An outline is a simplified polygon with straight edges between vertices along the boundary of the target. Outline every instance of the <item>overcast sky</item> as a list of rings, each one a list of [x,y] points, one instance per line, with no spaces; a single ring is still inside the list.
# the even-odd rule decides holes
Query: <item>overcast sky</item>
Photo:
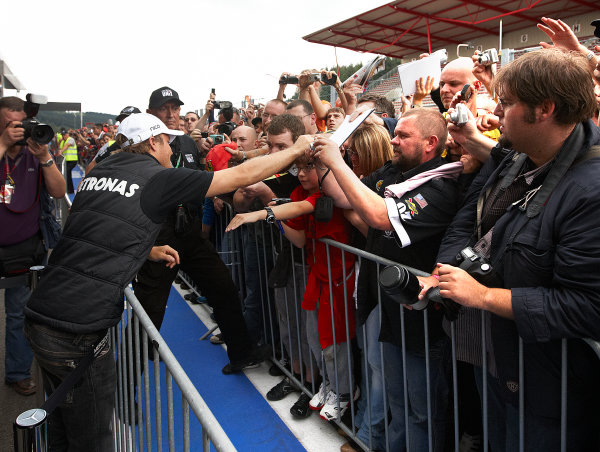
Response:
[[[185,111],[203,108],[211,88],[216,88],[217,100],[232,100],[236,106],[247,95],[268,100],[276,95],[278,76],[284,71],[295,73],[305,68],[321,68],[335,64],[334,47],[304,42],[302,36],[389,2],[378,0],[289,1],[285,0],[191,0],[187,2],[150,0],[54,1],[30,0],[26,2],[3,2],[0,15],[0,56],[25,86],[27,92],[47,95],[50,101],[81,102],[83,111],[118,113],[126,104],[146,109],[151,91],[165,85],[178,91]],[[369,61],[374,56],[338,48],[337,57],[340,65]],[[294,90],[290,86],[285,94],[292,95]],[[6,90],[5,94],[13,95],[16,91]]]

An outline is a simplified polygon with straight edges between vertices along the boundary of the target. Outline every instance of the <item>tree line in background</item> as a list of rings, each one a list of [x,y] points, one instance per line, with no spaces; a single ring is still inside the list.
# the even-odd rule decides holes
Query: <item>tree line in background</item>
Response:
[[[79,113],[73,113],[49,111],[41,111],[37,117],[40,122],[50,125],[56,131],[63,129],[71,129],[80,127],[80,117]],[[83,112],[83,124],[90,123],[107,123],[110,121],[114,121],[115,115],[111,114],[95,112]],[[361,62],[356,64],[346,65],[339,66],[339,75],[342,82],[348,78],[362,66]],[[371,80],[376,80],[386,74],[388,71],[401,64],[401,60],[394,58],[386,58],[385,69],[377,74],[375,74]],[[321,98],[325,99],[329,99],[329,86],[324,86],[321,90]],[[338,68],[335,65],[325,70],[330,70],[338,72]],[[297,93],[289,99],[297,99]]]
[[[80,115],[78,112],[74,113],[51,111],[40,111],[36,118],[41,122],[49,125],[57,132],[64,128],[65,129],[79,129],[81,124]],[[110,121],[114,122],[115,114],[111,114],[95,112],[83,112],[83,126],[87,123],[107,123]]]

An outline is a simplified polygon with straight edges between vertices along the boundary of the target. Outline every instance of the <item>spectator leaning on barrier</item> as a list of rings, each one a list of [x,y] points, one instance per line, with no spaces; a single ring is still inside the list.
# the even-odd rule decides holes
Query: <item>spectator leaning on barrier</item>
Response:
[[[48,247],[53,246],[48,237],[43,237],[43,226],[40,230],[41,214],[48,215],[48,212],[41,212],[43,200],[49,195],[61,199],[65,194],[65,182],[48,151],[48,146],[39,144],[29,138],[26,145],[17,144],[24,138],[24,130],[19,124],[26,116],[24,110],[24,101],[16,97],[0,98],[0,276],[11,276],[28,270],[30,266],[44,263]],[[29,296],[29,286],[18,286],[5,289],[4,299],[6,315],[4,381],[21,395],[30,395],[36,393],[36,386],[31,377],[30,369],[33,357],[31,349],[26,340],[23,329],[25,305]]]
[[[72,365],[101,343],[97,355],[79,384],[70,391],[70,397],[51,415],[49,430],[50,447],[66,446],[70,450],[113,450],[114,440],[111,424],[114,409],[116,377],[115,360],[108,341],[101,342],[107,335],[107,329],[119,323],[123,307],[123,290],[144,262],[164,222],[180,202],[202,203],[203,199],[261,180],[283,167],[289,166],[302,153],[308,138],[301,139],[300,144],[267,159],[258,159],[242,166],[212,173],[183,168],[172,169],[169,141],[183,132],[168,129],[159,119],[152,115],[141,113],[129,116],[119,127],[118,137],[122,150],[95,168],[79,187],[63,236],[50,258],[47,269],[26,308],[26,333],[42,368],[46,393],[50,394],[72,369]],[[246,343],[237,348],[231,363],[232,368],[259,361],[261,353]],[[219,281],[215,279],[217,290],[222,290]],[[235,298],[230,301],[239,307],[239,301]],[[246,330],[242,320],[238,329]]]
[[[522,390],[525,403],[525,450],[559,451],[561,440],[561,338],[568,338],[567,419],[567,451],[598,450],[599,392],[600,360],[580,338],[600,339],[600,280],[597,273],[600,263],[600,243],[596,232],[600,229],[600,183],[597,176],[600,170],[599,154],[591,151],[591,146],[600,144],[600,132],[589,118],[594,114],[595,104],[591,74],[585,57],[555,50],[542,50],[523,55],[502,69],[493,85],[500,99],[494,114],[499,117],[503,134],[500,144],[512,150],[504,159],[498,145],[473,183],[465,204],[451,225],[440,249],[438,269],[441,295],[463,305],[484,311],[488,333],[483,349],[489,362],[487,379],[489,440],[493,451],[516,450],[519,444],[518,401]],[[456,265],[456,255],[467,245],[489,261],[495,273],[487,283],[480,283]],[[519,335],[523,340],[525,387],[519,387]],[[437,284],[437,278],[422,278],[426,287]],[[476,374],[481,391],[482,373],[480,369]]]
[[[431,109],[411,110],[398,120],[393,141],[394,157],[380,169],[360,180],[344,162],[336,144],[324,137],[317,138],[314,144],[315,155],[321,162],[317,167],[324,165],[331,170],[339,187],[326,178],[323,183],[324,189],[340,207],[353,208],[368,226],[366,251],[421,270],[433,268],[440,241],[458,206],[458,191],[455,179],[463,166],[459,164],[448,168],[452,177],[435,176],[418,187],[396,191],[393,196],[383,198],[388,187],[405,181],[431,170],[435,175],[444,163],[441,156],[447,137],[446,122],[440,113]],[[392,417],[389,429],[390,450],[402,450],[406,441],[405,424],[410,432],[411,450],[426,450],[429,442],[425,351],[424,344],[424,317],[422,311],[404,310],[404,331],[400,325],[400,302],[382,293],[382,310],[380,339],[383,343],[383,356],[388,402]],[[441,328],[441,312],[434,309],[428,309],[429,331],[429,361],[433,451],[443,450],[447,399],[447,387],[443,365],[447,340]],[[358,321],[362,323],[372,309],[377,309],[378,291],[377,265],[364,259],[359,276],[358,293]],[[403,378],[407,380],[410,401],[404,401]],[[406,369],[403,369],[402,345],[406,345]],[[405,420],[405,404],[409,417]]]

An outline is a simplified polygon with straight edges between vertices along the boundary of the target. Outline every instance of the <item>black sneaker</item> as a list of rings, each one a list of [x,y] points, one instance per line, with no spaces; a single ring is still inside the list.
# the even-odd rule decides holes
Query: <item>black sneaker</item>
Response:
[[[282,376],[285,374],[284,373],[278,365],[274,363],[269,369],[268,373],[272,376]],[[284,358],[284,359],[278,362],[284,367],[289,367],[289,362],[288,360]]]
[[[244,370],[258,367],[260,363],[271,356],[271,347],[267,344],[255,347],[247,358],[239,361],[229,363],[223,367],[222,372],[223,374],[228,375],[241,372]]]
[[[284,378],[283,380],[268,391],[266,396],[268,401],[278,401],[283,399],[289,394],[298,390],[296,386],[291,383],[288,378]]]
[[[290,412],[294,417],[299,418],[307,418],[312,413],[309,407],[309,403],[311,399],[311,397],[304,393],[302,393],[298,399],[292,407],[291,406]]]

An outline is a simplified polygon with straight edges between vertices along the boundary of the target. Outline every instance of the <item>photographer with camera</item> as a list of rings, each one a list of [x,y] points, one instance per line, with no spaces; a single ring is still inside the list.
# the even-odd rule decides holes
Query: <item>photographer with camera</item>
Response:
[[[47,249],[54,244],[47,239],[43,239],[41,212],[42,202],[48,194],[58,199],[65,195],[65,181],[48,151],[48,146],[37,142],[25,135],[25,129],[21,127],[21,123],[25,118],[24,101],[16,97],[0,97],[0,222],[2,226],[0,234],[0,275],[4,277],[19,274],[28,270],[30,266],[44,263]],[[6,316],[5,369],[4,381],[21,395],[30,395],[36,393],[36,386],[31,377],[30,369],[33,355],[23,331],[24,316],[23,312],[30,293],[29,286],[19,286],[5,289],[4,295]]]
[[[336,144],[322,135],[314,141],[314,157],[318,159],[317,167],[323,182],[323,189],[340,207],[353,209],[368,226],[366,251],[424,271],[430,271],[434,266],[439,244],[458,207],[458,188],[455,180],[463,166],[458,163],[445,165],[441,155],[445,146],[447,134],[446,121],[440,113],[432,109],[414,109],[398,119],[392,144],[394,154],[392,160],[368,176],[360,180],[345,163]],[[382,294],[380,339],[383,343],[383,350],[386,390],[392,417],[389,428],[390,450],[403,450],[406,440],[406,427],[410,431],[411,450],[427,450],[429,445],[427,392],[431,393],[433,451],[443,451],[448,389],[443,365],[446,354],[447,339],[441,328],[441,311],[428,309],[430,389],[426,384],[425,336],[423,310],[404,310],[404,330],[401,326],[400,305],[397,299]],[[358,322],[363,323],[373,308],[377,309],[379,288],[377,266],[374,262],[363,260],[358,281]],[[407,381],[410,401],[404,399],[403,378]],[[323,166],[329,168],[334,177],[324,175]],[[394,193],[389,197],[385,194],[388,188],[394,188]],[[406,347],[406,355],[402,353],[403,343]],[[402,303],[410,304],[416,300],[407,300]],[[410,416],[405,418],[405,408]]]
[[[519,397],[523,395],[525,404],[524,450],[558,451],[561,440],[561,338],[568,338],[567,421],[567,450],[597,450],[600,444],[597,437],[600,365],[593,351],[578,338],[600,339],[600,281],[594,271],[600,265],[599,218],[600,186],[598,180],[600,132],[590,119],[595,109],[590,67],[585,57],[555,50],[540,50],[523,55],[500,70],[493,85],[500,98],[494,114],[498,116],[503,132],[500,144],[496,147],[473,183],[464,205],[452,223],[441,245],[438,268],[441,295],[458,303],[484,312],[488,339],[482,344],[480,333],[467,338],[468,347],[463,349],[474,363],[481,362],[481,353],[487,353],[487,383],[489,440],[493,451],[517,450],[519,442]],[[481,281],[456,266],[457,257],[469,245],[477,256],[488,260],[494,272],[493,280]],[[525,387],[519,387],[519,336],[523,341]],[[422,279],[425,289],[438,283],[434,277]],[[481,393],[483,381],[482,369],[477,367],[476,378]],[[481,315],[472,320],[481,324]],[[506,157],[500,146],[508,148]]]

